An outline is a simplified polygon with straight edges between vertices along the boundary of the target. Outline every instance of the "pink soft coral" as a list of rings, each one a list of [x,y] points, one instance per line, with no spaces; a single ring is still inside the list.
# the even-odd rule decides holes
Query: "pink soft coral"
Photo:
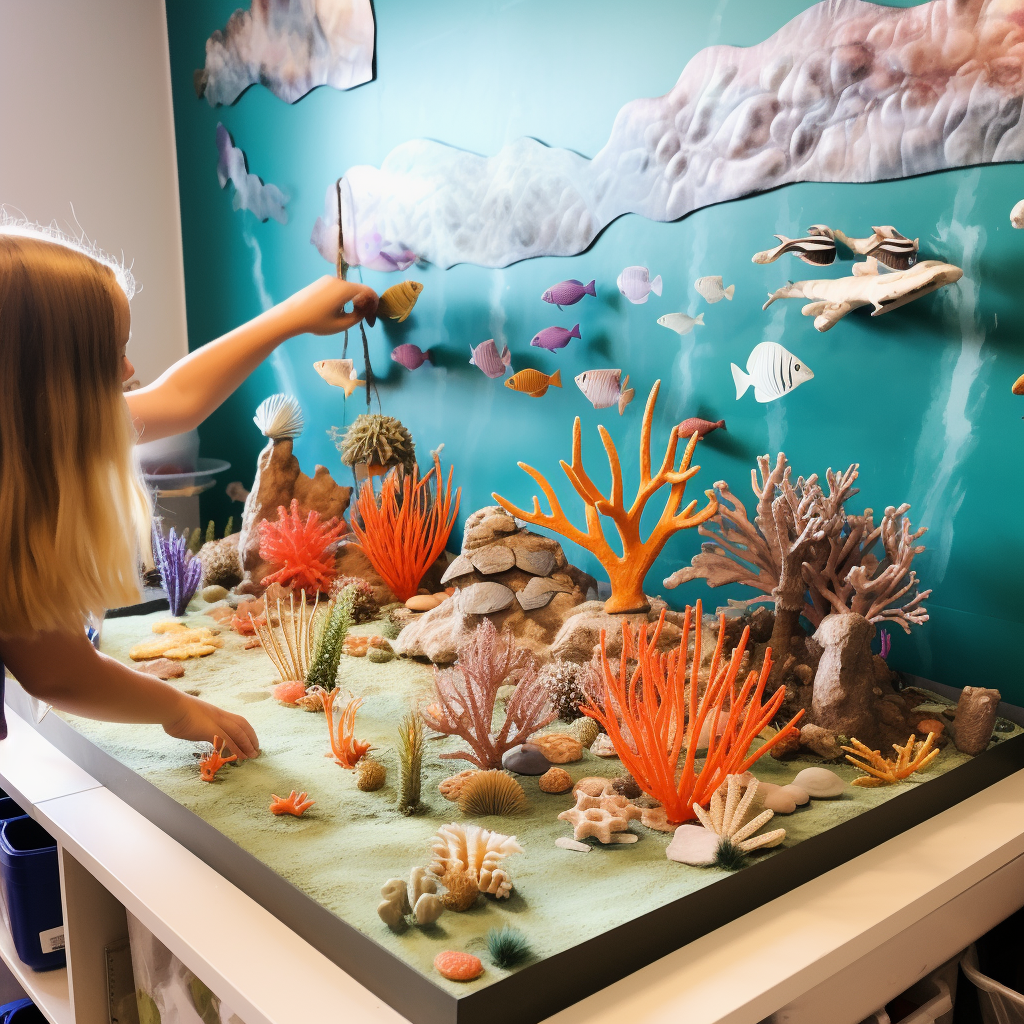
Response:
[[[297,591],[301,590],[311,595],[318,591],[327,591],[336,576],[334,544],[347,530],[345,522],[333,518],[321,524],[319,512],[310,511],[304,521],[300,515],[298,499],[292,499],[289,512],[282,506],[278,508],[278,521],[262,520],[259,525],[260,543],[260,558],[282,567],[263,578],[263,585],[278,583]]]

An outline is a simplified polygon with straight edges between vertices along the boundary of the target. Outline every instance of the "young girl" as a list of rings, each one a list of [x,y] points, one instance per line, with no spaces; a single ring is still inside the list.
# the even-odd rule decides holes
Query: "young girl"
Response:
[[[81,716],[117,722],[160,724],[170,736],[200,742],[220,735],[241,760],[258,755],[258,739],[248,722],[97,652],[84,634],[88,618],[139,601],[139,559],[149,548],[150,509],[148,496],[133,465],[133,444],[191,430],[220,405],[280,343],[301,333],[330,334],[350,328],[365,316],[372,324],[378,298],[370,288],[324,277],[243,326],[181,359],[150,386],[124,395],[122,385],[135,372],[125,353],[129,338],[131,278],[119,265],[73,242],[36,229],[0,224],[0,657],[27,692],[54,707]],[[0,665],[0,728],[5,736]]]

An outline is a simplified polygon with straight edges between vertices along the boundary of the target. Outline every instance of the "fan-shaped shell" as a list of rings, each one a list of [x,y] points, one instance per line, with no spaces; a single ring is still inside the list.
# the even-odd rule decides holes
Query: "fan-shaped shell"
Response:
[[[496,613],[509,607],[514,599],[514,592],[504,585],[492,582],[475,583],[462,591],[459,597],[459,609],[462,613],[482,615]]]
[[[280,440],[297,437],[301,434],[304,422],[303,415],[298,400],[292,396],[284,394],[275,394],[264,400],[256,410],[254,421],[264,435],[274,440]]]
[[[440,581],[442,585],[455,578],[472,572],[474,568],[473,564],[467,556],[460,554],[451,563],[442,577]]]
[[[523,610],[528,611],[544,607],[550,602],[556,592],[569,592],[569,588],[554,580],[535,576],[516,596]]]
[[[466,779],[461,789],[458,802],[462,812],[473,817],[491,815],[506,816],[522,812],[527,807],[527,800],[522,785],[506,771],[498,770],[488,770],[474,773]]]
[[[556,565],[556,557],[553,551],[549,549],[540,549],[532,550],[524,548],[517,548],[513,541],[515,563],[517,567],[538,577],[546,577],[553,571]]]
[[[491,545],[477,550],[468,556],[474,567],[484,575],[492,575],[510,568],[515,564],[515,556],[509,548],[502,545]]]

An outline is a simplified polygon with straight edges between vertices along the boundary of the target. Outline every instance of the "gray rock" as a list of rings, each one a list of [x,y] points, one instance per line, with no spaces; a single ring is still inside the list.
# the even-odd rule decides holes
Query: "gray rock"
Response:
[[[478,571],[485,575],[490,575],[510,569],[516,562],[515,556],[509,548],[502,545],[491,545],[475,550],[467,557]]]
[[[502,756],[502,768],[519,775],[536,776],[543,775],[552,765],[537,746],[529,743],[524,743],[509,750]]]
[[[475,583],[460,592],[457,597],[459,609],[463,614],[484,615],[502,611],[510,607],[515,598],[514,592],[504,585],[492,582]]]
[[[514,560],[517,567],[540,577],[546,577],[553,571],[556,565],[556,555],[551,549],[532,549],[517,547],[514,554]]]
[[[571,588],[554,580],[537,576],[529,581],[525,587],[515,595],[524,611],[529,611],[544,607],[551,601],[555,593],[571,593]]]
[[[451,580],[467,574],[473,571],[474,566],[470,559],[464,555],[459,555],[454,559],[445,572],[441,579],[441,583],[445,584]]]

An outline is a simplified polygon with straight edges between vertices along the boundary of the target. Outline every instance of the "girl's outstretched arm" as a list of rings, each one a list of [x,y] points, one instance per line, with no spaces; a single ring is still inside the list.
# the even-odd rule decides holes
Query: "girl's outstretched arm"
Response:
[[[96,651],[84,633],[53,632],[29,637],[0,637],[0,657],[28,693],[60,710],[83,717],[112,722],[160,724],[169,735],[182,739],[212,742],[216,734],[242,759],[258,756],[259,746],[255,732],[245,719],[179,691],[175,687],[129,667]]]
[[[244,325],[194,351],[173,365],[151,385],[125,395],[142,443],[193,429],[217,408],[277,346],[290,338],[303,333],[332,334],[348,329],[365,317],[372,325],[377,306],[377,294],[367,286],[325,276]],[[345,305],[352,302],[354,312],[344,313]]]

